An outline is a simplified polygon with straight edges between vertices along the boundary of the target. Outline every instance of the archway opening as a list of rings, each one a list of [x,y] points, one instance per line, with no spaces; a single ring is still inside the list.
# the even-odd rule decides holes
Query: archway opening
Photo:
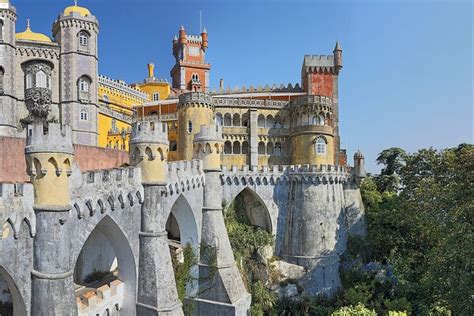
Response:
[[[106,315],[133,314],[135,309],[136,270],[134,257],[128,241],[122,231],[110,217],[106,216],[99,223],[90,234],[83,246],[75,264],[74,276],[76,299],[79,315],[94,314]]]
[[[233,203],[232,201],[232,206],[235,212],[237,220],[243,223],[249,224],[249,225],[260,228],[272,234],[272,224],[268,209],[266,208],[265,204],[258,195],[249,188],[245,188],[235,197]]]
[[[24,302],[21,296],[19,291],[10,275],[4,268],[0,266],[0,315],[10,316],[11,315],[26,315],[26,310]]]
[[[172,207],[166,223],[166,230],[168,234],[168,239],[178,293],[180,299],[182,300],[186,297],[193,297],[197,295],[199,270],[198,265],[198,255],[199,239],[197,223],[191,207],[184,196],[180,195]]]

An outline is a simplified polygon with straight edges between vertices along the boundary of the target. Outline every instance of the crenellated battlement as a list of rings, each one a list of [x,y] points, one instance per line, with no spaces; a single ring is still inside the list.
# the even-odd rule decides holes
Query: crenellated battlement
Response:
[[[305,55],[304,60],[303,67],[334,67],[334,56],[332,55]]]
[[[76,292],[76,301],[78,308],[78,316],[95,315],[115,315],[122,308],[125,294],[124,283],[118,279],[117,279],[96,288],[79,288]]]
[[[270,85],[266,84],[263,88],[261,85],[255,86],[251,85],[247,88],[245,85],[240,88],[236,86],[233,89],[229,87],[226,88],[222,87],[218,89],[213,89],[211,93],[213,95],[227,94],[242,93],[251,93],[268,92],[279,93],[277,92],[286,93],[292,92],[296,93],[300,92],[304,92],[302,88],[298,82],[294,86],[291,82],[286,85],[282,84],[278,85],[276,84]]]
[[[301,96],[290,102],[290,106],[293,107],[297,107],[309,105],[312,106],[316,105],[317,106],[321,105],[322,106],[328,107],[332,110],[333,105],[333,101],[331,97],[326,96],[314,95],[304,95],[306,96]]]
[[[211,107],[213,106],[212,100],[212,96],[206,93],[198,92],[187,92],[189,93],[184,93],[179,96],[179,100],[178,107],[184,107],[193,105]]]
[[[131,137],[130,144],[148,143],[152,144],[155,143],[168,144],[168,124],[156,120],[154,121],[143,120],[139,121],[136,121],[132,123]]]
[[[38,124],[33,124],[28,126],[27,131],[25,154],[40,153],[56,153],[73,154],[74,152],[72,142],[72,131],[70,126],[66,125],[62,125],[55,123],[49,123],[48,125]]]
[[[168,182],[163,192],[164,195],[171,195],[204,187],[205,181],[204,170],[203,165],[203,161],[195,159],[196,160],[179,161],[173,162],[168,164]]]
[[[200,130],[194,137],[194,142],[204,142],[219,141],[223,141],[222,134],[222,126],[216,125],[212,124],[214,125],[202,125],[200,126]]]

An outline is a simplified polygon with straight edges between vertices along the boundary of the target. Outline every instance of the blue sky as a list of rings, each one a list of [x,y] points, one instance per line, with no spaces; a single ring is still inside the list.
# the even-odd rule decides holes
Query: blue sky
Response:
[[[211,64],[211,86],[216,88],[221,77],[228,86],[299,83],[302,60],[305,54],[331,54],[336,40],[340,41],[343,51],[344,66],[339,83],[342,147],[347,149],[351,165],[353,152],[359,149],[365,153],[368,171],[376,172],[381,168],[375,164],[376,154],[387,147],[398,146],[412,152],[424,147],[446,148],[464,142],[473,142],[473,81],[473,26],[472,21],[473,7],[471,1],[284,1],[209,1],[79,0],[79,5],[88,7],[100,22],[99,73],[129,82],[141,81],[146,75],[146,62],[155,62],[157,76],[169,79],[169,71],[172,66],[171,41],[182,23],[191,34],[199,34],[199,10],[202,10],[203,23],[209,34],[209,47],[206,58]],[[15,0],[18,14],[17,31],[22,31],[29,16],[33,31],[50,34],[52,23],[60,11],[74,2],[60,0]]]

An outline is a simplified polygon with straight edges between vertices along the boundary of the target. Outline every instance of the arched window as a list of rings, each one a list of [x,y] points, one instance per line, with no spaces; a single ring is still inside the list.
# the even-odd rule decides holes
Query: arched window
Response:
[[[170,151],[174,152],[177,151],[177,142],[175,140],[171,140],[170,143]]]
[[[314,125],[318,125],[319,123],[318,118],[317,116],[313,116],[312,119],[312,120],[311,124]]]
[[[271,142],[267,143],[267,153],[268,155],[272,155],[274,151],[273,144],[274,143]]]
[[[224,116],[224,126],[231,126],[232,124],[232,119],[231,114],[227,113]]]
[[[191,133],[193,128],[192,123],[191,121],[188,121],[188,133]]]
[[[33,87],[33,77],[31,73],[27,73],[26,76],[26,80],[25,78],[26,84],[26,89],[34,88]]]
[[[88,113],[86,109],[81,109],[80,114],[80,120],[83,121],[88,121]]]
[[[325,118],[323,114],[320,114],[319,117],[319,125],[325,125]]]
[[[278,115],[276,116],[275,117],[274,126],[272,127],[277,128],[282,128],[283,126],[281,119],[282,118]]]
[[[264,142],[259,142],[258,147],[258,154],[261,155],[265,155],[266,151],[265,144]]]
[[[248,127],[249,115],[248,113],[244,113],[242,116],[242,126],[247,127]]]
[[[226,141],[224,144],[224,154],[232,154],[232,145],[230,141]]]
[[[240,154],[241,152],[241,147],[239,142],[237,141],[236,140],[233,144],[233,154]]]
[[[272,128],[274,123],[274,120],[272,115],[268,115],[266,119],[266,127],[268,128]]]
[[[283,155],[282,154],[282,147],[281,143],[277,142],[276,144],[275,142],[274,151],[274,155],[279,156]]]
[[[4,37],[3,32],[4,34],[4,23],[2,19],[0,19],[0,41],[3,41]]]
[[[46,73],[42,70],[39,70],[36,74],[36,85],[34,85],[38,88],[49,88],[48,83],[47,77]]]
[[[265,116],[261,114],[258,117],[257,123],[258,127],[263,128],[265,127]]]
[[[326,140],[322,137],[318,137],[315,144],[316,148],[316,153],[321,155],[326,154],[326,146],[327,148]]]
[[[240,115],[236,113],[233,116],[233,122],[232,122],[233,124],[231,125],[235,126],[239,126],[241,125],[240,120]]]
[[[90,100],[91,80],[86,76],[81,76],[78,81],[78,96],[80,101],[83,102],[87,102]]]
[[[88,50],[89,44],[89,34],[85,31],[80,31],[78,35],[79,43],[79,49],[84,50]]]
[[[223,124],[223,118],[221,113],[216,113],[215,118],[215,124],[218,126],[222,126]]]
[[[242,154],[248,154],[249,152],[249,145],[247,141],[244,141],[242,144]]]

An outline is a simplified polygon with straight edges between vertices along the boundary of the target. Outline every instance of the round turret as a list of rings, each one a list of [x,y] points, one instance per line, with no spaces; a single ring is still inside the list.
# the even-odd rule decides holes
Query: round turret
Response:
[[[145,184],[166,184],[168,175],[167,159],[169,148],[167,124],[159,121],[140,121],[132,123],[132,129],[130,143],[130,163],[134,166],[140,167],[142,171],[142,182]]]
[[[181,25],[179,32],[179,42],[182,44],[186,44],[187,42],[186,33],[184,28],[185,27]]]
[[[366,176],[365,167],[365,158],[361,151],[359,149],[354,155],[354,175],[358,178],[362,178]]]
[[[35,208],[49,210],[68,210],[70,206],[69,182],[68,178],[71,173],[71,168],[74,156],[74,151],[72,143],[72,132],[70,126],[53,123],[47,125],[39,124],[28,125],[25,152],[26,158],[27,172],[34,187],[35,194]]]
[[[222,127],[217,125],[211,124],[213,125],[200,125],[200,132],[194,136],[194,159],[203,159],[203,170],[221,170],[221,155],[223,148]]]
[[[300,97],[291,103],[291,131],[290,136],[291,146],[291,164],[301,164],[316,165],[325,164],[334,165],[336,161],[335,156],[334,127],[334,111],[331,97],[310,95]]]
[[[336,71],[336,73],[340,73],[338,72],[343,68],[342,61],[342,50],[340,46],[338,41],[337,41],[333,52],[334,56],[334,63]]]
[[[206,30],[205,27],[201,34],[202,40],[202,47],[203,51],[207,51],[206,50],[208,47],[208,35]]]
[[[178,155],[178,160],[190,160],[193,156],[193,149],[194,135],[198,133],[198,130],[201,125],[211,126],[214,122],[214,107],[212,103],[212,97],[206,93],[196,92],[188,92],[190,93],[185,93],[179,96],[178,110],[179,132]]]

